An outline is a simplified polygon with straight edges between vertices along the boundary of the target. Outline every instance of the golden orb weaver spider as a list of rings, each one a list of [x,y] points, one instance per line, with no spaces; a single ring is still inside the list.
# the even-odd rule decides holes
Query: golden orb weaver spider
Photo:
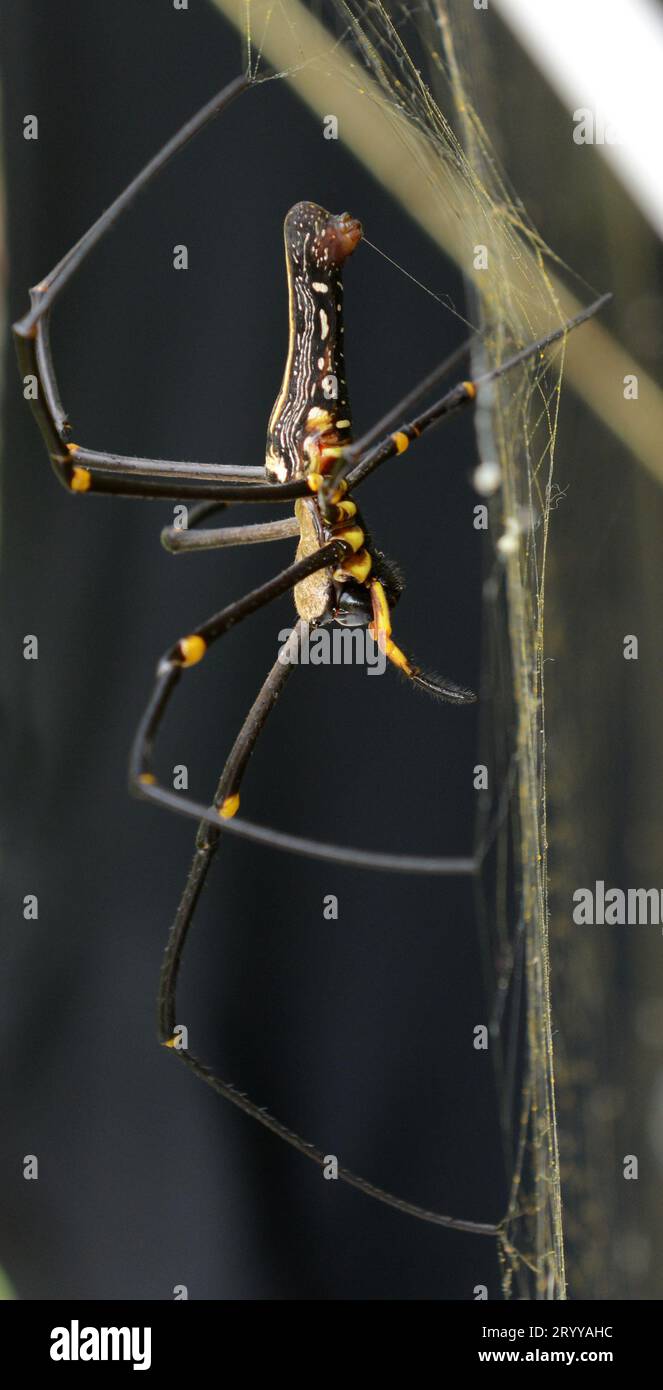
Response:
[[[191,512],[187,530],[168,527],[161,538],[172,552],[257,543],[299,536],[296,561],[266,583],[223,609],[170,647],[158,664],[154,689],[138,729],[130,760],[130,785],[133,793],[199,821],[194,860],[167,943],[159,990],[159,1037],[209,1086],[322,1168],[328,1157],[270,1115],[179,1045],[176,1029],[176,988],[183,950],[193,915],[221,834],[229,832],[285,850],[358,867],[434,875],[471,874],[477,867],[472,859],[383,854],[290,835],[237,817],[241,780],[261,730],[292,669],[292,660],[278,659],[261,688],[229,753],[211,807],[160,786],[152,770],[153,745],[165,710],[184,670],[202,660],[210,646],[234,625],[283,594],[293,590],[299,619],[291,638],[290,657],[294,657],[305,623],[318,626],[331,621],[368,629],[385,656],[409,680],[439,698],[461,705],[475,700],[472,691],[424,672],[397,646],[391,635],[391,612],[402,588],[396,569],[375,549],[352,494],[369,474],[447,416],[474,403],[482,388],[544,350],[599,310],[610,296],[603,296],[576,317],[474,381],[461,381],[417,416],[410,410],[453,364],[449,358],[358,441],[353,442],[343,366],[342,268],[361,240],[361,225],[347,214],[331,215],[313,203],[298,203],[286,216],[285,234],[290,314],[290,340],[283,384],[270,418],[265,468],[130,457],[89,449],[71,441],[71,428],[61,402],[49,344],[49,319],[53,303],[92,249],[169,159],[252,83],[240,76],[202,108],[157,154],[46,277],[31,290],[31,309],[13,328],[21,375],[37,380],[31,404],[58,479],[70,492],[201,501]],[[337,1177],[388,1206],[438,1226],[481,1235],[501,1236],[504,1225],[457,1219],[401,1199],[338,1164]],[[200,523],[230,503],[243,502],[295,502],[295,518],[241,527],[201,528]]]

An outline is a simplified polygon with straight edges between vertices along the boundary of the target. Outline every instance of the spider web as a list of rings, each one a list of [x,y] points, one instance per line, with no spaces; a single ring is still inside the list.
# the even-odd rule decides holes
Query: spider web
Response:
[[[505,1297],[564,1299],[565,1282],[549,980],[544,679],[544,596],[549,517],[556,500],[553,468],[565,342],[555,352],[502,379],[474,412],[477,452],[484,466],[499,465],[500,487],[485,499],[489,511],[484,560],[482,719],[478,760],[488,768],[489,789],[479,794],[475,851],[482,864],[476,895],[476,917],[485,957],[491,1052],[499,1097],[505,1168],[511,1177],[507,1216],[499,1246]],[[311,107],[338,112],[340,128],[353,149],[463,271],[467,289],[466,313],[457,316],[479,327],[471,374],[496,366],[517,348],[559,326],[566,319],[558,298],[559,259],[545,246],[518,199],[506,183],[472,99],[472,76],[482,42],[481,13],[459,0],[422,0],[416,5],[348,0],[213,0],[245,34],[248,69],[256,82],[285,76]],[[485,262],[477,259],[477,248],[485,248]]]

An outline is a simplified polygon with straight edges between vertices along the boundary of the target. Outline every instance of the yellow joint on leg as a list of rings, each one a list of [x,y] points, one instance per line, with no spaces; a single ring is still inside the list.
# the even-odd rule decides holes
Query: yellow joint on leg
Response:
[[[175,1048],[180,1038],[173,1036],[165,1041],[163,1045],[169,1048]]]
[[[362,549],[364,543],[365,537],[363,530],[358,526],[346,526],[342,527],[334,528],[334,537],[341,540],[350,546],[355,553]]]
[[[472,400],[476,398],[477,393],[477,389],[475,385],[472,381],[464,381],[462,384],[464,390],[467,397]]]
[[[343,574],[348,575],[361,583],[365,582],[372,568],[372,558],[367,550],[363,549],[356,554],[352,556],[342,565],[341,570]]]
[[[69,482],[70,491],[78,493],[85,493],[90,489],[92,481],[92,476],[89,470],[83,467],[74,466]]]
[[[410,441],[408,435],[403,431],[397,431],[390,436],[396,447],[396,452],[399,454],[403,453],[409,446]]]
[[[224,819],[230,819],[235,815],[239,807],[240,801],[240,797],[239,793],[234,793],[224,799],[218,809],[219,816]]]
[[[156,785],[157,780],[155,774],[146,771],[139,774],[138,779],[139,782],[144,785]]]
[[[185,667],[191,666],[199,662],[205,655],[207,648],[207,644],[203,638],[197,634],[192,635],[182,638],[178,644],[178,648],[180,656],[181,664]]]

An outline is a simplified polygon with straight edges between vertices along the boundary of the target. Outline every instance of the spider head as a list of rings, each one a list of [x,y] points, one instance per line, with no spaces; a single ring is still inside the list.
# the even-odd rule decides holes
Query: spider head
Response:
[[[340,268],[356,248],[362,236],[362,228],[359,221],[346,212],[334,215],[313,202],[300,202],[290,209],[285,219],[284,232],[287,255],[296,274],[322,274],[331,267]]]

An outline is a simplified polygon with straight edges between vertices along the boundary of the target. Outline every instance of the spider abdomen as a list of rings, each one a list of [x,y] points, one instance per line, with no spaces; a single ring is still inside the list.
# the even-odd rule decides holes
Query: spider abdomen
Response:
[[[299,203],[286,215],[284,229],[288,286],[289,332],[288,352],[282,384],[269,421],[265,464],[268,479],[284,483],[311,471],[323,471],[324,454],[329,458],[351,440],[352,425],[346,385],[343,347],[342,266],[361,238],[361,225],[346,214],[332,215],[313,203]]]

